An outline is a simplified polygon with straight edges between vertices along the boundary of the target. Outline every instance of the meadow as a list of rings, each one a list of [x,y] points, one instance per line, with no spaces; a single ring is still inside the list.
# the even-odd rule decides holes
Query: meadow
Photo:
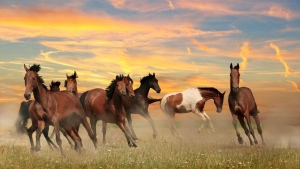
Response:
[[[113,124],[108,124],[107,139],[108,145],[102,145],[101,121],[97,126],[97,135],[99,147],[97,151],[94,150],[92,142],[88,137],[83,127],[79,130],[82,138],[85,149],[80,155],[70,148],[65,138],[63,138],[63,146],[66,154],[66,158],[61,158],[59,151],[51,151],[48,147],[44,138],[41,139],[42,143],[42,151],[38,153],[31,153],[29,141],[27,135],[19,135],[12,129],[2,129],[0,133],[0,168],[299,168],[300,164],[300,143],[297,135],[295,134],[299,128],[291,126],[285,126],[286,130],[278,130],[268,124],[263,124],[266,142],[266,146],[253,147],[249,146],[249,141],[239,125],[239,130],[244,140],[244,145],[239,145],[233,128],[230,121],[215,121],[216,132],[212,134],[208,126],[198,135],[196,128],[200,126],[201,122],[197,120],[191,120],[187,121],[177,121],[176,125],[179,131],[184,137],[184,139],[179,139],[172,137],[167,121],[160,121],[156,122],[159,135],[157,139],[152,139],[152,130],[150,126],[147,122],[134,122],[136,132],[140,139],[138,143],[139,148],[129,148],[122,132]],[[256,131],[259,143],[261,143],[259,136]]]

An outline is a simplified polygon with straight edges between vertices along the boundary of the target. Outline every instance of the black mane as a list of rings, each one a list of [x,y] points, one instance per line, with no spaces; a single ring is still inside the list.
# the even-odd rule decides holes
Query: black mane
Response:
[[[114,80],[112,80],[110,85],[106,88],[106,96],[108,97],[108,101],[110,101],[112,98],[114,94],[115,88],[117,82],[115,78]],[[123,80],[124,76],[122,75],[118,76],[117,75],[117,80],[119,81]]]
[[[155,77],[155,76],[154,72],[152,76],[149,72],[149,75],[148,76],[144,76],[140,81],[141,84],[147,81],[151,78]]]
[[[32,71],[36,72],[40,81],[41,82],[43,87],[48,90],[47,86],[43,83],[45,83],[41,75],[40,77],[38,73],[41,69],[41,68],[39,64],[35,64],[32,66],[30,66],[29,70]]]
[[[50,85],[50,89],[54,86],[55,86],[59,87],[61,83],[62,82],[56,81],[57,82],[52,81]]]

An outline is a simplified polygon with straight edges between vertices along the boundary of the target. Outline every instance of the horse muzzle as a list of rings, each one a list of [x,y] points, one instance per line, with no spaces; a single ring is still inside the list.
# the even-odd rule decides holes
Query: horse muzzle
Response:
[[[233,91],[236,92],[239,90],[239,87],[233,87]]]
[[[25,92],[24,97],[27,101],[28,100],[31,98],[31,94],[26,94]]]
[[[157,93],[160,93],[161,91],[161,89],[156,90]]]
[[[129,94],[130,98],[134,98],[136,96],[133,94]]]

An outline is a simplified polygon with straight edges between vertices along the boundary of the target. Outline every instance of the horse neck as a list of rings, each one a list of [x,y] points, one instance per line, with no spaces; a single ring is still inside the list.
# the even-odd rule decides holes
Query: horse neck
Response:
[[[216,99],[218,97],[217,93],[216,93],[212,91],[204,91],[206,92],[202,94],[201,92],[201,95],[205,101],[205,102],[211,99]]]
[[[75,84],[74,90],[73,90],[76,96],[78,96],[77,84],[76,86]]]
[[[111,100],[111,101],[113,104],[115,108],[116,109],[120,110],[123,106],[123,102],[122,97],[119,93],[118,95],[116,91],[115,91],[113,96]]]
[[[138,92],[136,93],[138,93],[147,98],[147,97],[149,93],[150,87],[148,82],[144,82],[144,84],[143,82],[137,90]]]
[[[41,80],[38,80],[38,84],[36,88],[33,91],[34,97],[36,102],[37,102],[43,106],[44,106],[48,103],[45,100],[45,99],[47,96],[47,89],[45,89],[43,85],[40,81]]]

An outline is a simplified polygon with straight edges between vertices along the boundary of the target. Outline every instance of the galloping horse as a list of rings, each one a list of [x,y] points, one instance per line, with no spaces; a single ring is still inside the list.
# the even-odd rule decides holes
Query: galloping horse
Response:
[[[174,123],[174,119],[175,113],[185,113],[192,112],[203,119],[203,123],[202,125],[198,130],[199,133],[203,128],[207,118],[208,122],[209,121],[212,131],[214,131],[214,128],[211,122],[209,117],[203,109],[204,109],[205,102],[208,100],[213,99],[218,113],[221,113],[222,109],[225,92],[224,93],[220,93],[217,89],[213,88],[200,88],[195,87],[193,88],[189,88],[181,92],[170,93],[164,96],[161,100],[160,105],[161,109],[164,113],[169,119],[170,123],[170,128],[173,135],[174,137],[174,131],[179,137],[183,138],[182,137],[177,131]]]
[[[39,104],[32,100],[25,102],[24,100],[21,104],[19,112],[18,117],[15,124],[17,131],[21,133],[26,131],[29,137],[31,144],[31,150],[34,150],[34,145],[32,137],[33,132],[35,132],[38,128],[38,120],[35,111],[35,107],[34,105],[36,104],[37,111],[43,111],[41,106]],[[52,149],[52,148],[51,144],[57,150],[57,146],[50,140],[48,135],[49,129],[47,126],[43,132],[43,134],[46,139],[50,149]],[[58,81],[56,82],[52,81],[50,85],[50,91],[55,92],[59,92],[60,88],[59,87],[61,83]],[[71,141],[68,137],[66,132],[61,128],[60,129],[60,130],[67,139],[72,148],[74,147]],[[27,125],[27,124],[29,117],[32,121],[32,125],[28,130]]]
[[[243,145],[243,140],[239,133],[237,129],[237,117],[239,121],[250,141],[251,147],[253,144],[250,135],[251,132],[252,137],[253,136],[255,144],[258,144],[254,134],[254,131],[251,124],[250,116],[253,116],[255,120],[259,134],[261,135],[263,145],[265,144],[264,141],[262,134],[262,130],[260,125],[260,121],[258,115],[259,112],[253,95],[251,90],[249,88],[245,87],[239,87],[239,81],[240,77],[239,68],[239,64],[233,68],[232,63],[231,63],[230,67],[231,71],[230,76],[230,93],[228,98],[229,106],[232,115],[233,121],[233,125],[236,131],[236,134],[238,138],[239,143]],[[248,124],[249,128],[249,131],[248,128],[247,129],[244,119],[245,117]]]
[[[56,141],[59,146],[62,156],[65,156],[64,152],[62,148],[62,143],[60,137],[60,127],[62,127],[75,142],[75,146],[80,154],[81,150],[81,139],[77,132],[77,128],[81,122],[86,129],[90,137],[93,141],[95,148],[97,148],[96,140],[94,135],[88,123],[83,109],[79,101],[74,94],[67,91],[57,92],[53,92],[48,90],[44,83],[43,78],[37,74],[41,70],[40,65],[35,64],[28,69],[24,63],[24,68],[26,71],[25,77],[24,77],[26,89],[24,95],[25,99],[29,100],[33,91],[35,102],[40,105],[44,111],[35,111],[38,121],[38,129],[36,135],[36,151],[40,151],[40,135],[49,124],[53,124],[56,134]],[[35,109],[37,110],[36,106],[37,104],[34,104]]]
[[[148,94],[151,87],[154,90],[159,94],[161,90],[158,84],[158,80],[155,78],[155,74],[154,72],[152,76],[149,72],[149,75],[142,78],[140,81],[141,84],[140,87],[134,90],[135,96],[134,98],[130,98],[129,96],[125,96],[123,100],[123,105],[125,109],[126,113],[127,120],[131,130],[132,135],[134,140],[138,140],[138,139],[133,129],[132,123],[131,114],[139,114],[148,120],[152,127],[153,131],[153,137],[156,138],[157,134],[154,123],[148,111],[149,104],[148,99]]]
[[[125,78],[122,74],[121,76],[116,76],[116,79],[112,81],[110,85],[107,87],[106,91],[102,89],[98,88],[85,92],[81,96],[80,101],[84,108],[88,117],[90,118],[90,122],[94,133],[96,134],[96,124],[98,120],[102,120],[103,128],[102,130],[103,134],[103,143],[106,143],[106,139],[105,137],[106,133],[106,129],[107,123],[112,123],[117,124],[119,128],[123,131],[130,147],[132,146],[137,147],[132,138],[130,131],[128,131],[126,127],[125,122],[126,113],[123,106],[123,98],[128,92],[130,97],[135,97],[132,87],[132,82],[125,79],[130,78],[129,75]]]

